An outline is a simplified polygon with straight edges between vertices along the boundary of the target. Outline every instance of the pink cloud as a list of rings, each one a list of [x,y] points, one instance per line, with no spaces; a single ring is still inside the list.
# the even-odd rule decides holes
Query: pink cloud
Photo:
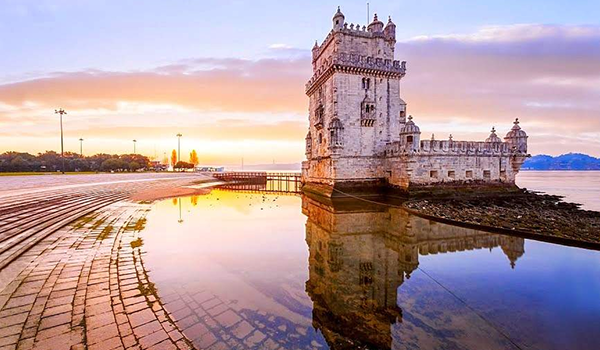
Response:
[[[488,27],[469,35],[451,35],[436,37],[422,37],[397,43],[396,58],[408,61],[408,73],[403,82],[402,93],[409,106],[409,110],[423,126],[446,125],[443,130],[430,130],[436,133],[453,133],[457,138],[474,135],[454,129],[459,124],[472,124],[482,128],[480,136],[488,132],[488,125],[506,130],[514,117],[520,117],[524,128],[529,132],[532,152],[559,153],[570,151],[582,151],[600,155],[600,130],[600,27],[588,26],[517,25]],[[238,113],[271,113],[276,118],[289,114],[306,114],[308,105],[303,86],[311,73],[310,59],[300,54],[297,58],[281,57],[257,60],[205,58],[189,59],[147,71],[131,72],[110,72],[99,70],[51,74],[45,77],[0,86],[0,106],[9,106],[18,110],[0,110],[0,122],[10,125],[16,118],[34,118],[35,109],[52,109],[58,106],[75,110],[102,108],[115,111],[114,118],[119,118],[118,102],[174,105],[197,111],[216,111]],[[254,121],[249,120],[233,125],[214,123],[212,132],[223,138],[242,138],[244,125],[253,126]],[[296,140],[301,133],[302,125],[277,124],[280,120],[272,121],[280,126],[264,129],[275,134],[272,138]],[[191,127],[206,128],[212,120],[190,120]],[[118,132],[119,127],[108,123],[97,130],[105,133]],[[270,137],[257,129],[257,138]],[[280,132],[290,127],[294,132]]]

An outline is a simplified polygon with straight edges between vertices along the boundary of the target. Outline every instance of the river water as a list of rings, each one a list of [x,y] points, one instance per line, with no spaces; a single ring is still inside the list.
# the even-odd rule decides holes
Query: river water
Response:
[[[156,203],[148,214],[146,227],[142,232],[145,265],[162,301],[186,335],[200,349],[596,349],[600,348],[600,252],[563,246],[436,223],[413,216],[396,207],[375,205],[353,200],[327,201],[306,196],[272,195],[229,191],[216,189],[206,195],[171,199]],[[519,184],[527,188],[565,195],[568,200],[581,202],[589,209],[600,209],[599,195],[600,181],[600,172],[524,172],[519,175]]]

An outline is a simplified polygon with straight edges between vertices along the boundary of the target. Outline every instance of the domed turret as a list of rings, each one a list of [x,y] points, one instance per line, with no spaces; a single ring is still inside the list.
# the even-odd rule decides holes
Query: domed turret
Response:
[[[367,30],[370,32],[382,32],[384,27],[384,26],[383,22],[379,21],[377,15],[375,13],[373,22],[367,27]]]
[[[413,122],[413,118],[412,115],[409,115],[408,120],[405,124],[401,130],[400,134],[420,134],[420,128]]]
[[[516,265],[516,261],[525,254],[524,243],[524,239],[522,238],[505,236],[501,242],[500,246],[502,250],[509,260],[512,269],[514,269]]]
[[[413,121],[412,115],[409,115],[408,120],[403,127],[400,132],[400,139],[401,145],[405,150],[410,151],[415,151],[420,149],[420,133],[421,135],[420,129]]]
[[[313,61],[317,58],[319,54],[319,50],[320,48],[316,40],[315,39],[315,43],[312,49],[312,55]]]
[[[485,142],[495,143],[499,143],[503,141],[497,136],[496,132],[495,127],[492,127],[491,132],[491,133],[487,139],[486,138]]]
[[[505,137],[505,141],[511,144],[513,149],[514,150],[520,153],[527,153],[527,138],[528,138],[527,134],[523,131],[519,125],[519,120],[517,117],[511,130],[507,133]]]
[[[385,27],[384,31],[384,35],[386,39],[395,41],[396,27],[396,25],[392,22],[391,17],[391,15],[388,19],[388,22]]]
[[[336,30],[341,30],[344,26],[345,17],[341,11],[339,5],[337,11],[333,17],[333,29]]]

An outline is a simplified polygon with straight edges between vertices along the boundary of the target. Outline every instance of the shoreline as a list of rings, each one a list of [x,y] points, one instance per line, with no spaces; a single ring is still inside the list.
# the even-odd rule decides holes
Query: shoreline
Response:
[[[483,196],[459,198],[425,198],[406,201],[401,206],[409,213],[427,219],[457,226],[516,236],[551,243],[594,250],[600,250],[600,212],[581,209],[579,204],[564,202],[561,196],[543,194],[532,192],[525,192],[514,196]]]

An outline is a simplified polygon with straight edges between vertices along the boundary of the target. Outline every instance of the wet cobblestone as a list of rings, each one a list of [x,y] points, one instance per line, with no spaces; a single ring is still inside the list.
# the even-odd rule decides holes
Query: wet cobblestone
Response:
[[[126,200],[129,196],[141,190],[180,186],[188,183],[194,178],[181,178],[173,180],[154,182],[140,182],[65,188],[55,191],[33,191],[29,194],[22,194],[19,190],[1,192],[4,198],[0,211],[0,350],[15,349],[91,349],[189,349],[193,348],[164,308],[144,268],[139,233],[144,224],[149,205]]]

